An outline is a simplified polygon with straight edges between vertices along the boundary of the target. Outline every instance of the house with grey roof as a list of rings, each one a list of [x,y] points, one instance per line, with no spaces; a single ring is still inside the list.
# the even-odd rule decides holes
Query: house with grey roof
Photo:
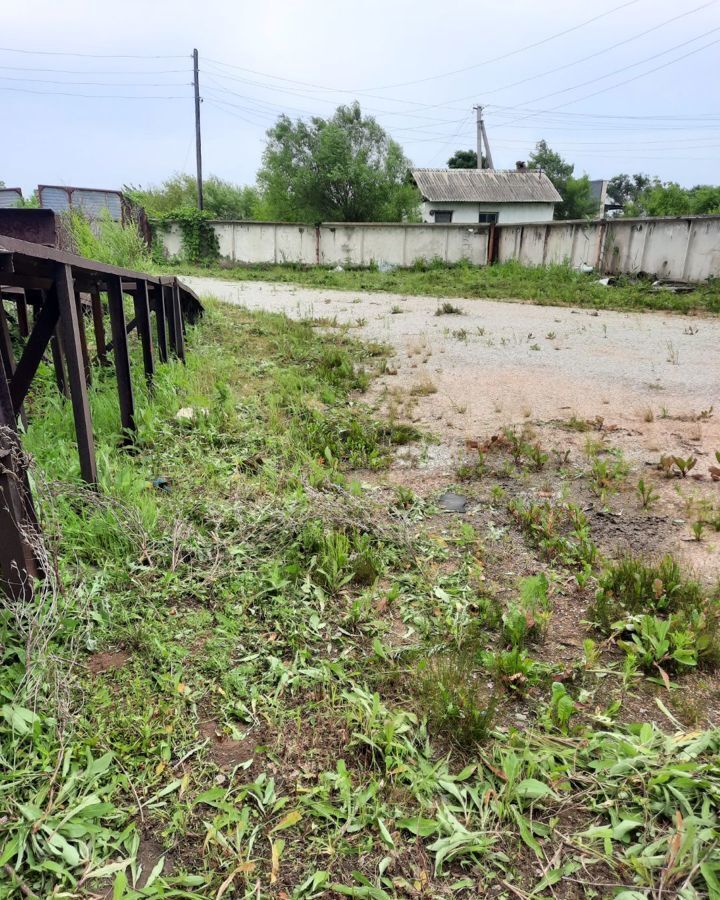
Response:
[[[516,170],[506,171],[491,169],[413,169],[412,175],[422,196],[421,212],[423,221],[433,223],[500,223],[544,222],[553,220],[554,206],[561,201],[561,197],[548,177],[541,171],[528,169],[519,165]]]

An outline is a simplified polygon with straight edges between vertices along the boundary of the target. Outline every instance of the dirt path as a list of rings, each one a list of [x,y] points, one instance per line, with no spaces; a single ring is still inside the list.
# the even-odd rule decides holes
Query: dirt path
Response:
[[[441,443],[427,450],[421,468],[433,478],[451,478],[469,440],[484,442],[505,425],[530,425],[543,446],[582,452],[589,434],[557,423],[593,421],[606,444],[621,449],[632,466],[632,487],[665,454],[698,457],[693,479],[661,479],[656,486],[661,498],[656,510],[675,526],[679,554],[708,574],[718,571],[718,543],[715,531],[699,544],[686,541],[696,505],[720,504],[720,484],[709,480],[708,469],[720,447],[720,319],[652,313],[637,314],[481,300],[447,300],[463,313],[435,315],[445,301],[437,298],[310,289],[288,285],[184,277],[197,292],[254,309],[281,311],[292,317],[316,317],[351,325],[357,337],[385,342],[395,349],[385,374],[374,382],[371,396],[384,408],[436,433]]]

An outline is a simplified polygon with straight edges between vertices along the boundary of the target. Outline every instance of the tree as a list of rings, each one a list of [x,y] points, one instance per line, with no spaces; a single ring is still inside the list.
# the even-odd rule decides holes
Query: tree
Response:
[[[158,186],[140,187],[126,186],[123,192],[144,207],[150,217],[164,215],[179,209],[196,206],[197,200],[196,178],[188,174],[177,173]],[[256,219],[259,203],[259,194],[255,187],[243,187],[215,176],[211,176],[203,182],[204,208],[213,219]]]
[[[622,173],[610,179],[608,183],[607,196],[610,203],[622,207],[637,202],[640,194],[653,183],[658,180],[642,173],[637,173],[632,176]]]
[[[457,150],[447,162],[448,167],[452,169],[477,169],[477,151],[470,149],[468,150]],[[483,157],[483,166],[485,161]]]
[[[557,153],[550,148],[544,139],[537,143],[535,150],[529,155],[528,164],[529,169],[542,169],[551,181],[562,197],[562,202],[555,207],[555,219],[575,219],[588,218],[598,214],[598,202],[592,195],[589,179],[586,174],[578,178],[573,177],[574,165],[567,162]]]
[[[698,185],[688,189],[674,182],[662,182],[656,178],[642,190],[632,202],[624,207],[624,216],[677,216],[720,213],[720,187],[709,185]]]
[[[330,120],[314,116],[308,121],[298,120],[294,122],[284,114],[267,133],[268,139],[258,180],[262,190],[264,208],[271,217],[283,221],[400,221],[417,215],[419,192],[407,177],[410,165],[401,148],[372,117],[364,117],[356,101],[352,106],[339,106]]]

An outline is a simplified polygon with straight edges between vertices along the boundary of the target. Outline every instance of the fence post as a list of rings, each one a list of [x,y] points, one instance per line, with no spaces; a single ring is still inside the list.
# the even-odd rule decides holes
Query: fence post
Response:
[[[9,374],[0,356],[0,589],[14,599],[28,599],[32,592],[31,580],[42,574],[30,536],[39,532],[15,424],[15,413],[9,386]]]
[[[91,304],[96,347],[97,361],[103,366],[109,366],[106,346],[103,308],[100,293],[97,289],[93,289],[90,294],[91,298]]]
[[[154,373],[154,363],[152,345],[152,335],[150,319],[148,288],[147,282],[143,280],[137,282],[137,287],[133,298],[135,314],[142,350],[144,369],[147,382],[151,386]]]
[[[123,304],[123,292],[121,276],[108,276],[107,284],[108,292],[108,303],[111,325],[113,350],[119,399],[121,427],[126,433],[135,431],[134,410],[134,401],[130,370],[130,365],[126,327]]]
[[[55,281],[59,313],[59,328],[62,338],[67,365],[68,375],[80,464],[81,473],[84,480],[91,484],[97,484],[97,473],[92,426],[82,350],[77,306],[71,266],[58,262],[55,267]]]
[[[172,304],[174,317],[175,339],[175,347],[178,358],[184,363],[185,361],[185,351],[182,309],[180,299],[180,291],[176,278],[172,286]]]
[[[154,292],[155,294],[155,308],[159,359],[161,363],[166,363],[168,358],[166,317],[165,306],[165,287],[160,283],[155,286]]]

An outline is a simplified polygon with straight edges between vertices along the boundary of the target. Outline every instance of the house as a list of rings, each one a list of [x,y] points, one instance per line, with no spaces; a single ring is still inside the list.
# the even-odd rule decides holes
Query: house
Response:
[[[423,221],[438,223],[502,223],[544,222],[553,220],[554,205],[562,199],[548,177],[540,171],[530,170],[519,164],[517,169],[508,171],[489,169],[412,169],[412,175],[422,196],[421,212]]]

